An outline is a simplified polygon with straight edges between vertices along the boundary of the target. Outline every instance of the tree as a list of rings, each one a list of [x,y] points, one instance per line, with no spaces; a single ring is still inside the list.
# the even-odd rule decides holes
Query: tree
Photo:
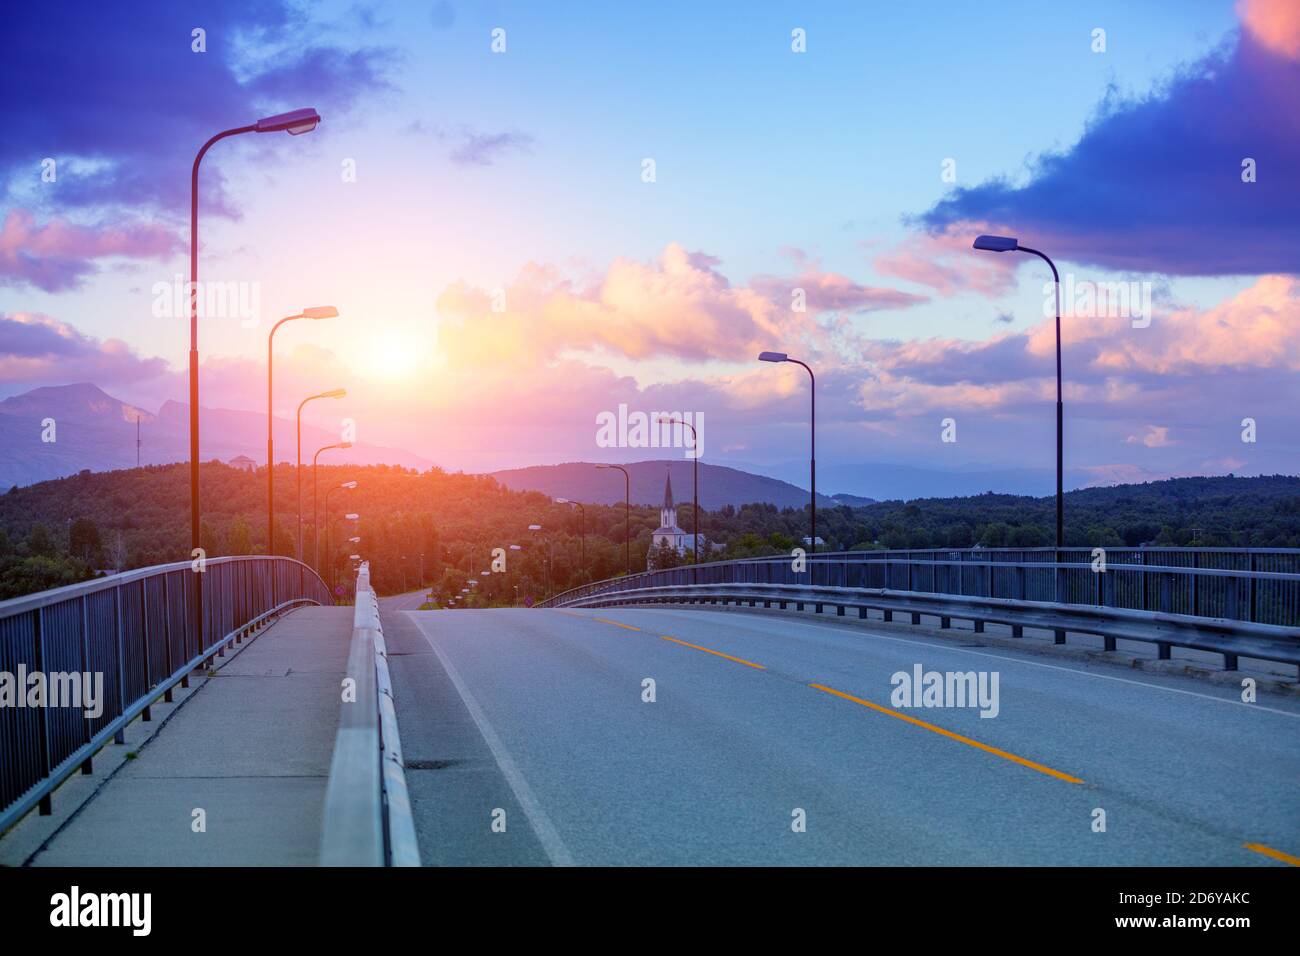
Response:
[[[250,528],[246,520],[241,516],[234,521],[227,534],[227,551],[232,555],[249,555],[253,553],[252,549]]]
[[[104,550],[100,534],[95,522],[87,518],[78,518],[71,524],[69,534],[71,554],[91,567],[98,567],[104,563]]]
[[[26,548],[28,553],[33,556],[52,558],[57,554],[57,548],[49,531],[44,523],[38,522],[31,529],[26,540]]]

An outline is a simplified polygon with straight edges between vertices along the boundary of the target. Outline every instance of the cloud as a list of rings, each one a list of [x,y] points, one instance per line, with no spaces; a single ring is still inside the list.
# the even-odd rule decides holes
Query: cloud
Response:
[[[528,152],[534,140],[530,135],[514,132],[505,132],[493,134],[482,134],[464,130],[461,142],[449,153],[449,158],[458,165],[473,166],[489,166],[502,155],[511,152]]]
[[[169,368],[161,358],[142,358],[123,342],[117,339],[99,340],[83,334],[70,325],[45,315],[34,313],[0,313],[0,381],[7,383],[57,384],[80,381],[91,381],[98,384],[136,383],[163,375]]]
[[[1148,425],[1144,435],[1129,435],[1125,442],[1129,444],[1141,444],[1149,448],[1158,448],[1165,447],[1177,443],[1168,437],[1169,427]]]
[[[1293,59],[1300,59],[1300,6],[1289,0],[1238,0],[1237,11],[1244,25],[1256,42],[1277,53]]]
[[[458,361],[483,366],[499,363],[524,364],[578,351],[601,350],[629,358],[671,357],[691,361],[751,361],[758,352],[777,344],[808,349],[832,348],[830,333],[817,325],[812,312],[794,313],[787,302],[779,307],[768,293],[748,286],[734,286],[716,268],[715,258],[669,243],[656,262],[646,263],[624,258],[615,259],[603,274],[582,284],[547,266],[530,264],[499,294],[458,283],[447,288],[438,299],[438,309],[445,319],[440,332],[440,345]],[[841,289],[845,299],[861,299],[861,294]]]
[[[842,274],[820,271],[814,263],[807,262],[801,274],[788,278],[763,275],[753,277],[749,283],[750,287],[772,299],[775,304],[787,308],[793,303],[795,289],[802,290],[806,307],[815,312],[851,312],[856,313],[905,308],[929,301],[927,297],[913,294],[890,288],[865,286]],[[800,253],[796,261],[804,259]]]
[[[37,225],[31,211],[15,208],[9,212],[0,226],[0,284],[21,287],[34,286],[48,292],[54,292],[75,287],[96,270],[96,261],[115,257],[163,259],[184,247],[180,238],[174,231],[157,224],[133,223],[118,226],[104,225],[78,225],[56,218],[43,225]]]
[[[0,139],[0,174],[11,184],[33,184],[41,196],[62,207],[143,207],[180,216],[188,211],[190,168],[197,150],[214,132],[283,110],[312,104],[322,110],[324,131],[338,113],[384,85],[384,71],[391,52],[376,48],[347,48],[321,39],[321,31],[289,0],[233,0],[204,6],[201,12],[168,0],[136,0],[127,16],[115,5],[96,2],[9,5],[5,13],[5,32],[12,39],[0,60],[0,86],[22,92],[23,109],[6,111],[6,135]],[[202,202],[209,213],[230,214],[233,208],[223,192],[219,163],[205,170]],[[60,160],[58,181],[39,183],[42,158]],[[191,29],[205,28],[207,52],[191,51]],[[78,173],[66,160],[80,160]]]
[[[1108,95],[1072,149],[1043,155],[1033,164],[1023,185],[1004,177],[955,191],[918,218],[934,234],[975,233],[975,222],[1001,222],[1016,236],[1060,259],[1115,269],[1186,275],[1247,275],[1300,272],[1300,191],[1294,187],[1300,176],[1300,34],[1294,0],[1252,0],[1239,6],[1246,23],[1236,41],[1178,71],[1167,83],[1144,98],[1127,100]],[[1257,181],[1243,182],[1243,162],[1254,161]]]
[[[876,257],[873,264],[878,272],[930,287],[940,295],[947,296],[969,290],[989,296],[999,296],[1011,290],[1014,284],[1015,260],[1011,257],[972,253],[971,245],[974,236],[981,232],[998,232],[984,224],[978,226],[962,224],[949,226],[932,232],[912,234],[889,251]]]

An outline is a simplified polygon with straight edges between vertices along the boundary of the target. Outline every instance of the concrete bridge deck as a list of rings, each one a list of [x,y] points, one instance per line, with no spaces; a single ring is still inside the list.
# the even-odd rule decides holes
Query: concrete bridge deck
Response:
[[[315,865],[319,857],[323,804],[340,710],[340,696],[353,626],[352,607],[309,607],[295,610],[216,662],[212,676],[192,678],[190,690],[177,692],[175,703],[155,705],[151,722],[136,721],[128,728],[125,745],[109,745],[96,756],[94,775],[71,777],[54,795],[54,816],[30,814],[0,840],[0,865],[148,866]]]

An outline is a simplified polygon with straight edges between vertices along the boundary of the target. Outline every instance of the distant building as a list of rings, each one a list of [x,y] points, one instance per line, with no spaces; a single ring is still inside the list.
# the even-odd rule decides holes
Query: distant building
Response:
[[[674,549],[680,556],[694,550],[694,536],[686,532],[677,525],[677,515],[671,487],[671,477],[666,477],[664,500],[661,509],[661,525],[653,534],[650,551],[652,555],[655,548],[665,545]]]
[[[227,464],[231,467],[250,472],[255,472],[257,465],[253,459],[243,455],[228,460]]]

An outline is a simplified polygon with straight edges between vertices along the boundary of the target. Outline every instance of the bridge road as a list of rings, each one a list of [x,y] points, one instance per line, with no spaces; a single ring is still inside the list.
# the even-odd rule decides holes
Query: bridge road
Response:
[[[67,866],[316,865],[319,859],[324,798],[340,711],[340,683],[345,673],[353,625],[353,607],[305,607],[292,612],[216,663],[215,676],[193,678],[190,691],[179,691],[176,704],[155,704],[153,723],[134,722],[128,729],[126,747],[109,745],[98,755],[93,776],[74,776],[54,795],[55,818],[30,814],[0,841],[0,863]],[[204,810],[206,831],[194,832],[194,810]],[[70,817],[66,813],[80,798],[86,801]],[[124,751],[138,756],[123,762]]]
[[[846,625],[792,617],[686,609],[400,611],[385,602],[383,614],[416,822],[425,864],[810,864],[1283,865],[1300,854],[1300,701],[1275,695],[1244,705],[1235,689],[1175,676],[1130,673],[1112,666],[1040,658],[978,645],[974,634],[958,642],[879,626]],[[999,671],[1000,713],[984,719],[974,709],[896,709],[890,706],[891,675],[920,663],[928,671]],[[644,678],[656,681],[656,702],[642,702]],[[791,831],[795,808],[806,812],[806,833]],[[506,833],[491,831],[496,808],[505,809]],[[1106,811],[1106,832],[1092,832],[1096,807]]]

